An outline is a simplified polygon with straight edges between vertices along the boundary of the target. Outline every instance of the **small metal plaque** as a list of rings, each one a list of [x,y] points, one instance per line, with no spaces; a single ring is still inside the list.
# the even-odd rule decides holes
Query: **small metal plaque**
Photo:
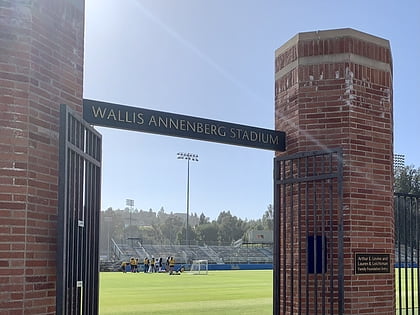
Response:
[[[390,273],[390,254],[365,253],[355,253],[355,274],[371,274],[386,273]]]

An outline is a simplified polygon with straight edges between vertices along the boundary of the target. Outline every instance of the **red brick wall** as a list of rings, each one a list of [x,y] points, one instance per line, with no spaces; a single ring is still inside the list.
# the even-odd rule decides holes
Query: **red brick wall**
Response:
[[[0,216],[0,314],[55,314],[55,309],[57,192],[58,174],[58,142],[59,104],[64,103],[81,112],[82,95],[84,26],[84,0],[47,0],[39,1],[5,0],[0,2]]]
[[[395,297],[393,271],[389,274],[367,275],[356,275],[354,271],[354,253],[387,253],[394,257],[394,231],[392,174],[393,140],[392,94],[392,61],[389,43],[385,40],[349,29],[331,31],[301,33],[277,50],[275,62],[276,71],[275,92],[276,129],[286,131],[287,139],[287,150],[285,155],[299,152],[341,147],[344,151],[344,216],[345,298],[345,314],[395,314],[394,305]]]

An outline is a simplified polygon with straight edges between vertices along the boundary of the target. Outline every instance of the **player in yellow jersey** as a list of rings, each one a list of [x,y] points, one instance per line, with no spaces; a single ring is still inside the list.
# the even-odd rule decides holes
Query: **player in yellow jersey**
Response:
[[[155,271],[155,259],[153,256],[150,261],[150,267],[149,272],[154,273]]]
[[[169,262],[169,275],[172,275],[174,270],[175,262],[175,261],[174,257],[170,257]]]
[[[120,266],[122,272],[125,273],[126,273],[126,270],[127,262],[123,261],[121,264],[121,268]]]

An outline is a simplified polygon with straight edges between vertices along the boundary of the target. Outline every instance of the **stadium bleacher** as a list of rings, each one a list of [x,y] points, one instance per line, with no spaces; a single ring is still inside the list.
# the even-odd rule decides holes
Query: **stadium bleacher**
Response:
[[[165,245],[143,244],[137,242],[133,244],[119,244],[115,247],[120,251],[118,261],[115,261],[113,265],[109,262],[101,262],[101,269],[112,270],[113,267],[117,271],[122,260],[129,260],[130,257],[137,257],[141,263],[145,257],[159,259],[161,256],[165,262],[168,256],[174,256],[177,264],[190,264],[193,260],[200,259],[208,260],[208,264],[271,264],[273,261],[273,251],[271,246],[257,247],[259,246],[231,246],[209,245],[200,246],[198,245]]]

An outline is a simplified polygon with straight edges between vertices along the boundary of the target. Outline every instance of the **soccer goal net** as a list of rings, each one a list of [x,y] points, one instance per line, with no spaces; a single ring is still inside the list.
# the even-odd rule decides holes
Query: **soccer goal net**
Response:
[[[208,273],[208,260],[193,260],[193,262],[191,266],[190,271],[192,274],[203,275],[207,275]]]

